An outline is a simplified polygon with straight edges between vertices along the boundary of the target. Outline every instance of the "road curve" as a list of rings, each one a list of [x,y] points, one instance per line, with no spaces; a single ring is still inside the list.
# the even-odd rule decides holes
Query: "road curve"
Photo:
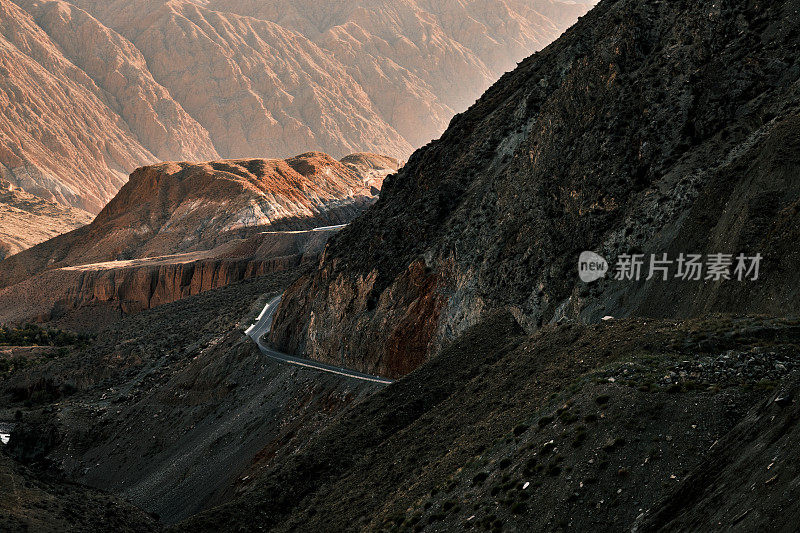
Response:
[[[389,385],[394,381],[384,378],[362,373],[349,369],[325,364],[309,359],[295,357],[281,352],[266,346],[261,340],[264,335],[269,332],[274,315],[282,297],[278,296],[268,302],[258,317],[256,322],[246,330],[245,334],[255,342],[264,355],[287,364],[313,369],[354,379]]]
[[[312,231],[321,231],[338,230],[343,228],[347,226],[347,224],[339,224],[341,225],[336,225],[319,227],[313,228]]]

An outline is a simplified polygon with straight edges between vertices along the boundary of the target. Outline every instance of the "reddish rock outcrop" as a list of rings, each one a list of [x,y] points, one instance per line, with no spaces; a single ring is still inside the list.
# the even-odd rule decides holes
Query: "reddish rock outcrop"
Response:
[[[397,160],[369,154],[354,154],[344,164],[322,153],[309,153],[286,160],[232,160],[201,163],[165,163],[139,169],[132,174],[129,181],[91,224],[50,240],[0,262],[0,287],[15,284],[44,270],[91,263],[159,256],[192,251],[207,250],[236,238],[241,239],[266,230],[304,229],[347,223],[375,200],[383,177],[397,170]]]
[[[56,320],[66,315],[87,317],[80,329],[93,329],[92,320],[102,322],[144,310],[256,276],[283,271],[317,259],[330,235],[337,229],[277,232],[264,232],[245,240],[234,240],[213,250],[126,261],[116,261],[47,270],[22,282],[0,290],[0,323],[19,323],[32,320],[43,321]]]
[[[286,350],[333,364],[364,369],[368,372],[398,378],[419,366],[438,343],[439,316],[447,302],[448,285],[446,274],[429,270],[421,260],[410,264],[390,289],[379,293],[375,290],[376,271],[372,271],[352,282],[328,269],[303,278],[286,291],[284,298],[290,305],[281,304],[277,312],[271,340]],[[361,314],[354,324],[348,317],[351,312]]]

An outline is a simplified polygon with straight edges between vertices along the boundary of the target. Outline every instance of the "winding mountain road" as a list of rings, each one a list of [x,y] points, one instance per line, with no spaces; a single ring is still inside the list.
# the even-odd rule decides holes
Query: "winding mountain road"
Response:
[[[270,331],[273,318],[282,297],[278,296],[268,302],[258,317],[256,323],[246,330],[245,334],[255,342],[264,355],[287,364],[313,369],[354,379],[389,385],[394,381],[384,378],[362,373],[349,369],[325,364],[308,359],[295,357],[278,351],[269,347],[262,342],[262,337]]]

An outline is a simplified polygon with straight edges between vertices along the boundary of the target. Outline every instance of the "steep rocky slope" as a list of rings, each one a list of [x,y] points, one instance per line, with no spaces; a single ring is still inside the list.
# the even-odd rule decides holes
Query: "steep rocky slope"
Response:
[[[800,36],[790,21],[800,8],[796,0],[757,4],[741,0],[710,3],[610,1],[602,2],[556,42],[503,77],[468,111],[456,117],[442,138],[417,151],[397,176],[386,183],[379,202],[331,242],[320,268],[290,288],[277,314],[272,340],[287,351],[396,377],[412,370],[444,344],[492,310],[507,309],[529,333],[551,321],[569,318],[595,320],[605,315],[693,316],[713,311],[798,312],[798,250],[792,245],[800,236],[800,109],[798,47]],[[763,254],[759,281],[678,281],[660,282],[605,279],[586,286],[577,276],[578,256],[591,249],[614,261],[621,253],[663,254]]]
[[[431,6],[424,2],[294,3],[263,3],[160,0],[2,0],[0,32],[0,176],[40,196],[96,213],[110,200],[134,168],[160,160],[203,160],[246,157],[285,157],[308,150],[322,150],[338,157],[354,151],[374,151],[405,159],[415,147],[442,132],[455,110],[461,110],[514,62],[551,41],[589,7],[584,4],[538,0],[533,4],[496,0]]]
[[[129,317],[101,330],[90,344],[0,374],[0,422],[18,411],[24,412],[11,435],[8,450],[18,460],[63,477],[112,492],[131,501],[168,524],[231,498],[264,469],[290,455],[313,435],[348,408],[373,393],[380,386],[282,364],[265,357],[241,331],[253,321],[267,299],[281,292],[298,273],[286,271],[217,289]]]
[[[68,232],[91,222],[93,217],[88,213],[78,209],[65,207],[30,194],[14,186],[10,182],[0,179],[0,260],[61,234]]]
[[[800,321],[718,316],[700,320],[624,320],[591,325],[548,325],[529,337],[509,314],[499,312],[471,328],[424,366],[349,410],[295,454],[275,464],[234,501],[181,523],[176,531],[258,530],[275,531],[725,531],[791,531],[796,527],[797,447]]]
[[[397,160],[369,154],[354,154],[343,164],[322,153],[308,153],[286,160],[230,160],[201,163],[166,163],[138,169],[127,183],[91,224],[55,238],[0,262],[0,285],[6,286],[21,282],[44,270],[86,264],[167,255],[190,251],[207,250],[236,238],[244,238],[269,230],[303,229],[347,223],[375,199],[379,185],[375,182],[398,168]],[[243,259],[251,258],[253,254],[244,254]]]
[[[30,193],[96,213],[111,199],[134,168],[161,159],[214,159],[217,154],[206,132],[170,96],[152,77],[141,54],[126,41],[83,12],[63,3],[17,2],[2,0],[0,6],[0,176]]]
[[[14,462],[0,448],[0,475],[3,479],[3,486],[0,492],[0,530],[9,533],[32,531],[50,532],[65,531],[94,531],[147,532],[158,531],[157,521],[151,516],[118,497],[34,472]]]

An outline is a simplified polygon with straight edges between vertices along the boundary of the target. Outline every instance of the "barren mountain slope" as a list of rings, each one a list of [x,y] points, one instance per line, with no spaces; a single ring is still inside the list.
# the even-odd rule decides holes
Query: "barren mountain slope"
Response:
[[[25,192],[0,178],[0,260],[61,234],[92,222],[92,216],[87,212],[74,208],[65,207],[53,202],[47,201]]]
[[[532,4],[503,0],[429,5],[425,2],[301,3],[282,2],[263,4],[177,0],[1,0],[0,60],[4,65],[0,117],[0,174],[29,192],[97,213],[122,185],[125,176],[139,166],[159,160],[206,160],[235,157],[285,157],[308,150],[321,150],[337,156],[367,150],[405,159],[413,149],[441,133],[455,111],[462,109],[517,60],[548,43],[590,6],[541,0]]]
[[[166,163],[138,169],[127,183],[91,224],[46,242],[0,262],[0,286],[17,283],[45,269],[210,249],[233,238],[244,238],[265,230],[310,228],[347,223],[376,198],[375,178],[398,170],[397,160],[366,154],[355,154],[350,161],[370,161],[370,167],[338,162],[325,154],[312,152],[285,160],[271,159],[228,160],[202,163]]]
[[[424,531],[429,533],[459,531],[663,531],[794,531],[797,523],[798,445],[800,322],[780,319],[713,317],[697,320],[628,319],[592,325],[562,324],[546,326],[531,336],[525,335],[510,313],[498,313],[479,322],[419,369],[347,411],[290,457],[271,465],[232,502],[189,519],[172,531],[213,532],[222,529],[249,531]]]
[[[0,170],[0,176],[31,193],[96,213],[111,199],[133,169],[161,158],[174,159],[213,159],[216,153],[203,129],[172,100],[166,90],[151,78],[141,55],[126,41],[84,13],[61,3],[49,3],[40,9],[35,2],[19,2],[30,7],[30,14],[9,0],[0,2]]]
[[[263,154],[273,157],[285,157],[303,150],[317,149],[341,156],[356,151],[373,151],[404,157],[412,147],[388,124],[377,115],[368,97],[357,83],[336,60],[302,35],[274,23],[207,9],[186,0],[177,1],[149,0],[98,2],[83,0],[74,3],[88,10],[103,22],[129,39],[143,55],[152,74],[209,133],[217,150],[225,157],[250,157]]]
[[[0,448],[0,474],[3,480],[3,489],[0,495],[0,529],[6,533],[13,533],[29,531],[106,531],[148,533],[160,530],[156,519],[121,498],[30,470],[14,461]]]
[[[290,271],[249,280],[125,318],[99,332],[90,345],[25,365],[14,365],[9,372],[0,371],[0,420],[21,408],[26,413],[15,429],[8,446],[16,458],[28,463],[49,465],[69,479],[114,492],[169,523],[230,499],[272,462],[280,462],[348,407],[373,393],[380,385],[282,364],[264,356],[243,332],[263,307],[266,300],[281,292],[294,274]],[[130,521],[138,516],[130,509],[126,509]]]
[[[333,55],[368,94],[382,118],[391,125],[414,147],[423,145],[441,133],[455,112],[464,110],[495,80],[532,52],[543,48],[587,11],[588,5],[548,0],[530,2],[498,0],[442,1],[410,0],[369,0],[324,2],[281,0],[260,1],[248,0],[210,0],[207,7],[268,20],[299,32]]]
[[[276,316],[272,340],[287,351],[327,361],[341,361],[364,370],[397,376],[411,371],[447,341],[494,309],[508,309],[529,332],[562,317],[596,320],[605,315],[695,316],[714,311],[797,312],[799,302],[796,240],[800,237],[800,108],[798,48],[800,37],[789,20],[800,10],[797,0],[755,5],[742,0],[706,4],[684,1],[653,3],[620,0],[602,2],[556,42],[501,79],[469,110],[455,118],[441,139],[417,151],[396,177],[386,182],[379,202],[332,241],[319,271],[291,286]],[[586,286],[577,276],[578,257],[583,250],[594,250],[614,262],[622,253],[667,254],[674,261],[680,253],[763,255],[759,281],[675,281],[676,264],[670,282],[605,279]]]

